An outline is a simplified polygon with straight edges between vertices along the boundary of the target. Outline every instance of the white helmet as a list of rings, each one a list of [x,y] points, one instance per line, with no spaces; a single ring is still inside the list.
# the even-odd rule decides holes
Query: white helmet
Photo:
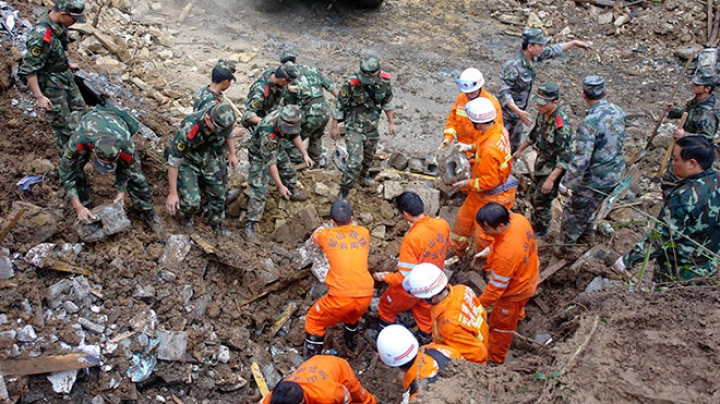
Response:
[[[458,79],[456,79],[456,84],[459,90],[464,93],[469,93],[473,92],[482,88],[485,82],[482,73],[478,69],[474,68],[468,68],[463,71]]]
[[[392,324],[381,330],[377,338],[377,350],[382,362],[389,366],[394,367],[405,365],[416,357],[419,348],[419,344],[415,336],[407,329],[403,326],[398,324]]]
[[[421,263],[414,267],[410,273],[403,281],[403,286],[406,291],[414,297],[423,299],[432,297],[438,294],[444,290],[448,282],[447,278],[441,269],[431,263]]]
[[[468,102],[465,107],[468,118],[475,123],[486,123],[492,121],[498,116],[494,104],[488,99],[483,97],[479,97]]]

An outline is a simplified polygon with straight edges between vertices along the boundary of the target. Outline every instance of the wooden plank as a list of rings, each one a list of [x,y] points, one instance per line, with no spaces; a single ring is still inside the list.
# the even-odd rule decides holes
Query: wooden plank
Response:
[[[16,377],[41,374],[67,370],[80,369],[96,366],[100,366],[97,358],[94,358],[85,353],[73,353],[71,354],[61,355],[43,356],[25,359],[9,359],[0,361],[0,371],[3,375]]]
[[[555,273],[566,266],[568,264],[568,260],[562,259],[561,260],[552,265],[548,268],[543,271],[539,276],[538,285],[542,283]]]
[[[48,268],[59,271],[64,272],[79,274],[88,276],[93,275],[91,271],[86,269],[75,267],[60,261],[53,261],[51,265]]]
[[[19,220],[24,213],[24,209],[19,209],[15,216],[13,218],[10,222],[0,234],[0,242],[4,241],[5,238],[10,231],[15,225]]]
[[[270,335],[275,336],[282,327],[283,327],[298,308],[296,303],[290,302],[287,306],[285,310],[280,314],[278,319],[275,323],[271,331]]]
[[[251,366],[252,373],[255,381],[260,391],[262,396],[265,397],[269,392],[266,382],[264,378],[257,362],[253,362]]]
[[[549,306],[545,303],[541,296],[537,295],[538,296],[533,296],[531,300],[534,304],[538,306],[538,308],[544,313],[542,314],[547,314],[550,310]]]

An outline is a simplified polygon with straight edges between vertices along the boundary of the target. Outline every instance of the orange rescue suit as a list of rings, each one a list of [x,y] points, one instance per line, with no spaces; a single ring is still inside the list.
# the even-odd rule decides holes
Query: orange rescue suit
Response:
[[[487,362],[488,356],[489,332],[486,313],[478,298],[471,288],[464,285],[448,285],[449,293],[442,301],[432,306],[431,313],[433,324],[433,338],[436,343],[450,346],[458,350],[465,360],[483,364]]]
[[[481,132],[474,128],[473,122],[468,118],[465,107],[470,100],[466,93],[460,93],[457,97],[455,103],[451,108],[451,111],[448,116],[444,131],[443,138],[451,141],[456,139],[459,143],[474,144]],[[480,97],[489,99],[495,107],[497,115],[495,123],[503,127],[502,112],[502,107],[498,100],[489,92],[482,88],[478,98]]]
[[[361,385],[347,361],[336,356],[324,355],[315,355],[302,364],[289,376],[284,380],[297,383],[303,389],[305,404],[340,404],[349,403],[374,404],[378,401],[372,394],[364,389]],[[272,395],[272,391],[260,403],[269,404]]]
[[[452,233],[452,243],[454,251],[458,256],[463,256],[474,233],[476,248],[478,252],[491,244],[492,238],[486,235],[475,221],[476,212],[488,203],[493,202],[499,203],[510,210],[515,202],[515,194],[518,183],[510,178],[512,167],[512,155],[507,132],[503,126],[496,123],[482,135],[476,143],[477,147],[474,155],[471,159],[471,177],[468,184],[470,189],[468,195],[457,214]]]
[[[373,295],[374,280],[368,270],[368,261],[370,242],[370,235],[368,230],[363,227],[350,224],[341,226],[317,230],[312,237],[314,243],[322,248],[328,258],[330,266],[325,282],[328,287],[328,293],[316,302],[310,309],[306,317],[305,331],[314,335],[321,336],[325,334],[325,328],[340,322],[348,324],[357,323],[368,308]]]
[[[388,274],[385,278],[388,287],[381,297],[378,309],[380,319],[388,323],[394,323],[397,315],[410,309],[420,330],[429,334],[433,328],[430,316],[430,307],[424,300],[413,297],[403,288],[402,283],[404,279],[417,264],[424,263],[431,263],[443,269],[450,242],[450,233],[449,224],[443,219],[425,216],[413,223],[403,239],[400,249],[397,267],[398,272]]]
[[[537,287],[539,276],[539,267],[538,248],[534,233],[530,223],[522,214],[511,214],[508,228],[502,233],[494,237],[491,253],[488,257],[486,265],[490,272],[490,279],[487,287],[479,299],[483,307],[488,307],[494,304],[489,320],[490,326],[490,360],[497,363],[502,363],[512,342],[513,334],[494,332],[495,329],[506,331],[515,331],[518,321],[523,316],[525,304],[534,293]]]
[[[409,401],[416,397],[420,390],[424,390],[428,384],[433,383],[437,380],[438,373],[443,370],[452,359],[462,359],[462,356],[458,350],[452,347],[445,345],[432,343],[421,348],[409,369],[405,373],[403,383],[405,391],[404,396],[407,395]]]

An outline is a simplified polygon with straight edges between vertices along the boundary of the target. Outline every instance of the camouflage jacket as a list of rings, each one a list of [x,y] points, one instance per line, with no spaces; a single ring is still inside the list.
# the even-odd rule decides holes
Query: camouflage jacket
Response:
[[[248,127],[252,126],[246,121],[251,118],[256,117],[263,118],[278,107],[280,103],[282,94],[282,87],[273,84],[270,80],[272,75],[276,70],[276,68],[272,68],[265,71],[251,86],[247,96],[247,100],[242,118],[242,122],[243,126]]]
[[[539,57],[527,60],[524,54],[521,50],[517,57],[508,61],[503,65],[500,76],[501,82],[497,97],[503,107],[503,111],[504,117],[514,118],[518,118],[517,115],[508,109],[507,105],[514,103],[523,111],[527,108],[529,98],[532,88],[534,79],[537,73],[536,64],[542,61],[557,57],[563,54],[563,44],[555,44],[545,48]]]
[[[211,90],[209,86],[204,86],[195,94],[193,106],[193,112],[198,111],[213,106],[213,105],[222,103],[224,98],[221,94],[216,94]]]
[[[135,154],[135,146],[132,140],[132,135],[137,131],[139,124],[131,116],[124,112],[101,106],[97,106],[96,108],[85,114],[67,144],[60,162],[59,173],[60,181],[64,188],[67,195],[70,199],[79,198],[76,187],[77,173],[84,169],[85,164],[91,159],[94,146],[98,138],[111,135],[119,139],[120,154],[115,172],[116,178],[116,187],[119,192],[126,192],[127,185],[131,175],[141,171],[141,165]]]
[[[558,106],[548,118],[543,114],[538,114],[535,125],[529,134],[528,141],[531,143],[538,154],[535,163],[534,175],[539,176],[548,176],[557,167],[567,171],[572,161],[572,136],[571,127],[567,117]]]
[[[328,110],[328,106],[324,96],[323,89],[332,92],[336,87],[335,83],[322,74],[318,69],[312,66],[297,65],[300,75],[291,85],[298,85],[298,91],[294,93],[287,90],[287,86],[283,90],[283,97],[287,104],[299,105],[304,117],[318,113],[323,114]]]
[[[680,118],[683,112],[689,112],[684,126],[685,136],[696,135],[703,136],[709,140],[713,140],[717,133],[720,121],[720,102],[714,93],[699,102],[694,98],[687,102],[683,109],[675,108],[669,112],[668,117],[674,119]]]
[[[67,44],[67,28],[52,21],[47,12],[38,21],[28,35],[26,42],[27,52],[18,69],[18,75],[25,84],[28,78],[37,75],[41,90],[46,87],[63,88],[68,88],[72,86],[74,80],[73,75],[69,68],[69,62],[65,54],[65,48]]]
[[[165,155],[168,160],[168,164],[173,167],[180,167],[187,158],[192,164],[202,165],[205,158],[205,152],[209,151],[216,152],[222,152],[227,138],[232,137],[233,132],[230,130],[223,134],[215,133],[212,128],[208,127],[204,121],[205,114],[208,113],[211,107],[195,112],[189,115],[181,122],[180,127],[173,138],[169,139],[165,149]]]
[[[622,109],[603,98],[590,107],[586,116],[577,128],[575,139],[575,148],[572,162],[564,177],[564,183],[569,190],[577,191],[582,186],[597,189],[605,189],[615,186],[622,178],[625,165],[623,146],[625,135],[625,116]]]
[[[374,84],[364,84],[359,77],[362,73],[358,72],[350,76],[344,81],[335,103],[335,109],[333,112],[333,118],[339,121],[349,118],[348,114],[352,112],[369,113],[379,116],[380,111],[394,110],[393,94],[390,74],[381,70]]]
[[[300,134],[291,135],[287,135],[278,129],[278,122],[280,119],[280,110],[275,110],[265,117],[257,126],[253,134],[248,147],[249,154],[261,158],[265,166],[273,165],[277,163],[277,153],[279,149],[280,139],[284,138],[291,141]]]
[[[624,262],[628,267],[644,260],[645,253],[649,250],[649,259],[655,259],[660,271],[667,274],[672,280],[687,280],[692,278],[709,276],[715,273],[719,264],[717,256],[713,257],[710,253],[718,254],[720,247],[720,175],[711,168],[701,173],[685,178],[672,190],[661,211],[655,230],[643,240],[634,246],[630,252],[624,256]]]

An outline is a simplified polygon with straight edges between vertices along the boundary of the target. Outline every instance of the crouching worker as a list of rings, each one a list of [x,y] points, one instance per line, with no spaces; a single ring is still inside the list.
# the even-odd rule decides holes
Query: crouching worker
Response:
[[[439,374],[452,359],[462,359],[460,352],[456,349],[446,345],[432,344],[420,347],[418,341],[410,331],[401,325],[393,324],[383,329],[378,336],[377,343],[377,348],[380,358],[386,365],[399,368],[405,372],[403,380],[403,403],[409,402],[421,391],[426,389],[428,384],[433,383],[437,380]]]
[[[376,404],[377,400],[374,395],[364,389],[356,377],[348,362],[338,357],[327,355],[319,355],[311,358],[302,364],[284,380],[278,383],[270,394],[264,397],[260,404],[344,404],[348,403],[369,404]]]
[[[368,260],[370,244],[370,233],[366,228],[352,224],[353,214],[351,206],[345,200],[339,200],[331,206],[331,216],[333,227],[317,230],[312,236],[313,243],[321,247],[327,256],[330,267],[325,280],[329,292],[313,304],[306,316],[305,329],[306,333],[305,348],[305,357],[311,357],[321,352],[324,343],[325,329],[339,322],[344,322],[344,340],[348,349],[353,352],[357,350],[359,321],[369,307],[373,294],[374,281],[368,270]]]
[[[403,285],[408,292],[415,297],[423,299],[431,305],[431,315],[433,326],[433,339],[435,343],[447,345],[456,349],[468,361],[485,364],[488,358],[488,333],[487,315],[478,298],[471,288],[464,285],[449,285],[447,277],[439,267],[429,263],[424,263],[416,266],[405,279]]]

